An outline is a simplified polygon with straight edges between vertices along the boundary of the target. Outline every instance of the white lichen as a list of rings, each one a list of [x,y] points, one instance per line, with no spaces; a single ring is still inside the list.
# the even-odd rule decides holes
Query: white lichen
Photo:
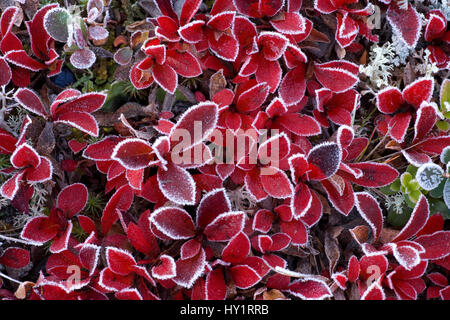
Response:
[[[396,57],[394,48],[390,42],[387,42],[380,47],[376,44],[372,45],[369,52],[369,62],[366,66],[360,65],[359,69],[360,73],[364,73],[369,79],[372,84],[378,89],[389,85],[389,81],[393,67],[393,62]]]
[[[392,210],[397,214],[402,214],[404,211],[404,207],[405,199],[403,194],[400,192],[390,196],[386,196],[385,200],[385,204],[386,208]]]
[[[233,210],[238,211],[248,209],[254,207],[256,204],[256,202],[252,195],[248,192],[244,186],[233,190],[227,190],[227,194],[231,203],[232,207]]]

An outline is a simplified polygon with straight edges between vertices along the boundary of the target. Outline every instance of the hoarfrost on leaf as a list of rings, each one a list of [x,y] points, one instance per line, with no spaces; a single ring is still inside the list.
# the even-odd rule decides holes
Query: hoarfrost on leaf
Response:
[[[429,191],[435,188],[439,185],[443,178],[444,171],[440,166],[433,163],[428,163],[421,166],[418,170],[416,174],[416,179],[420,186],[425,190]]]

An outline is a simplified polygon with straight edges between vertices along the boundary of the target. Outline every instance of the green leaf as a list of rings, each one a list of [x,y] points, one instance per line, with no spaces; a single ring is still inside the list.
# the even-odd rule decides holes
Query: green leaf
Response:
[[[102,111],[105,111],[112,112],[116,110],[121,106],[128,101],[128,97],[125,92],[125,88],[127,87],[127,82],[123,81],[117,81],[112,84],[110,89],[108,90],[108,94],[105,102],[102,108]]]
[[[440,184],[435,188],[429,192],[429,195],[434,198],[441,198],[443,197],[443,193],[444,187],[446,180],[442,180]]]
[[[440,129],[439,130],[446,132],[450,129],[450,125],[447,121],[441,120],[440,120],[436,122],[436,126]]]
[[[421,166],[418,170],[416,174],[416,179],[421,188],[428,191],[432,190],[438,186],[441,182],[443,178],[444,171],[439,165],[432,163],[428,163]]]
[[[47,12],[44,18],[44,26],[46,30],[51,37],[57,41],[62,42],[67,42],[69,38],[70,34],[68,24],[69,26],[70,14],[66,9],[58,7],[52,9]]]
[[[408,172],[413,176],[415,176],[418,169],[419,168],[412,165],[408,165],[407,170],[406,168],[406,172]]]
[[[413,178],[413,176],[408,172],[406,172],[402,174],[400,178],[401,184],[402,186],[407,187],[409,183]]]
[[[445,110],[445,102],[446,102],[450,103],[450,79],[445,79],[441,85],[440,98],[441,109],[444,110]]]
[[[395,227],[403,227],[408,221],[410,217],[411,213],[413,209],[408,207],[405,203],[402,208],[403,209],[401,213],[397,213],[394,209],[388,211],[388,214],[387,219],[390,224]]]
[[[447,164],[446,165],[450,163],[450,146],[448,146],[444,148],[440,156],[440,160],[443,164]]]
[[[450,217],[450,210],[442,200],[436,199],[431,199],[430,202],[430,210],[431,214],[441,213],[445,219],[449,219]]]
[[[450,208],[450,179],[447,179],[445,184],[444,186],[443,195],[443,199],[448,208]]]

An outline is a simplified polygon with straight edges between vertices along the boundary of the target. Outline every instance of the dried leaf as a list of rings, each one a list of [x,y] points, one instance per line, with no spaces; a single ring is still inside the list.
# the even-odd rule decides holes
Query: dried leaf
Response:
[[[54,134],[53,129],[53,123],[51,122],[47,122],[44,128],[39,136],[37,144],[37,149],[38,153],[44,155],[48,155],[52,152],[55,147],[56,143]]]
[[[210,98],[212,99],[215,95],[226,87],[227,83],[225,78],[223,74],[223,70],[221,69],[211,76],[209,84],[209,90]]]
[[[27,281],[25,281],[20,284],[14,294],[17,299],[25,299],[27,296],[31,291],[35,284],[35,283]]]
[[[352,229],[349,229],[350,232],[354,239],[360,244],[367,242],[368,239],[369,229],[368,227],[364,225],[359,225],[361,226],[357,226]]]

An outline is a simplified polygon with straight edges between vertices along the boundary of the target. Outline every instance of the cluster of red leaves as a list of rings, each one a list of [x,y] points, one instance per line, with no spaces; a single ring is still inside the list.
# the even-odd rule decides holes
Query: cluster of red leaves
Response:
[[[169,112],[161,113],[155,128],[159,135],[147,138],[122,118],[131,135],[125,136],[111,135],[89,145],[71,139],[69,146],[74,154],[79,153],[106,176],[105,194],[113,192],[98,221],[82,213],[88,199],[88,188],[82,183],[69,184],[60,190],[48,215],[31,218],[22,230],[21,238],[34,246],[50,243],[50,255],[37,280],[26,295],[31,299],[225,299],[254,287],[253,298],[261,300],[264,290],[276,289],[290,297],[305,299],[330,299],[337,288],[345,291],[349,283],[356,283],[361,299],[416,299],[425,289],[427,298],[450,299],[450,291],[446,277],[450,269],[450,232],[445,230],[442,215],[431,216],[427,199],[421,196],[406,226],[388,242],[381,240],[384,213],[371,193],[353,191],[386,186],[398,178],[399,172],[389,164],[359,160],[369,143],[369,138],[357,136],[352,126],[355,113],[360,107],[358,65],[346,60],[316,61],[302,51],[301,46],[313,30],[313,22],[301,14],[302,0],[217,0],[208,14],[198,12],[202,0],[186,0],[178,14],[169,0],[154,0],[162,15],[152,20],[155,36],[146,40],[141,49],[146,57],[132,66],[129,79],[137,89],[146,89],[155,83],[168,93],[175,94],[180,77],[195,78],[210,70],[222,70],[229,85],[208,98],[198,96],[198,104],[189,107],[179,118]],[[435,80],[422,77],[401,90],[390,86],[376,95],[379,116],[376,121],[376,130],[394,140],[408,162],[416,166],[428,162],[450,144],[450,136],[436,134],[432,129],[440,115],[432,99]],[[319,223],[329,204],[344,217],[357,211],[372,230],[371,242],[359,243],[361,257],[350,257],[347,267],[317,275],[289,271],[286,251],[311,246],[311,229]],[[11,7],[3,12],[1,19],[0,85],[28,86],[30,71],[50,70],[49,76],[60,72],[62,62],[43,26],[43,17],[54,5],[41,8],[27,24],[35,60],[27,54],[11,29],[18,11]],[[106,95],[99,93],[82,94],[74,89],[65,89],[50,104],[29,88],[17,89],[14,98],[20,106],[49,123],[62,123],[76,128],[87,135],[98,136],[100,128],[92,113],[102,108]],[[28,115],[18,138],[0,128],[0,153],[10,155],[11,167],[1,172],[12,176],[1,186],[1,196],[13,200],[33,193],[33,185],[52,179],[53,165],[47,157],[39,154],[26,139],[32,118]],[[313,4],[317,14],[331,14],[336,20],[335,40],[344,49],[359,51],[359,34],[370,41],[379,41],[366,24],[366,17],[373,13],[373,7],[354,0],[318,0]],[[412,5],[402,12],[393,1],[387,8],[387,17],[395,32],[412,48],[421,33],[419,17]],[[425,33],[434,60],[445,69],[449,58],[434,42],[447,42],[446,21],[440,12],[430,11]],[[29,251],[11,246],[1,253],[0,265],[21,269],[30,263]],[[270,210],[261,206],[254,211],[236,207],[228,191],[241,187],[255,203],[262,204],[268,200],[275,204]],[[246,141],[244,150],[229,163],[213,163],[212,143],[229,150],[242,138]],[[244,133],[250,129],[262,134],[264,130],[279,130],[259,146],[255,137]],[[232,131],[232,141],[215,141],[216,134]],[[149,210],[137,213],[132,205],[146,200]],[[79,278],[74,280],[67,271],[74,266],[80,270]],[[181,130],[193,137],[187,144],[178,138]],[[75,224],[86,236],[81,242],[73,233]],[[447,273],[426,272],[431,263]],[[13,293],[2,290],[0,296],[14,298]],[[319,136],[323,131],[337,127],[330,135]],[[414,137],[406,135],[412,121]],[[180,163],[176,157],[181,154],[190,154]],[[269,155],[277,154],[277,161],[273,162]],[[250,161],[252,151],[256,154],[255,162]]]

